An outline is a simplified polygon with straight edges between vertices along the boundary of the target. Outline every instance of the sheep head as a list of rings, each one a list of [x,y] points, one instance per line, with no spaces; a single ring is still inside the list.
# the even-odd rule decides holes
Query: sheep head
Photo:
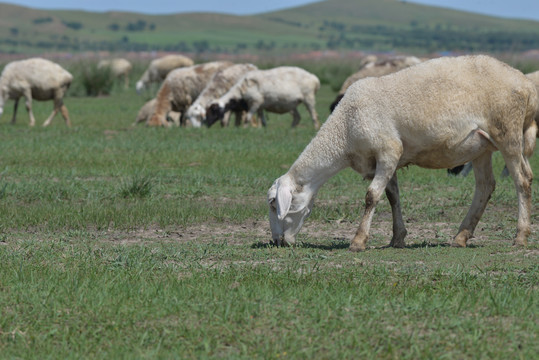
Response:
[[[275,244],[279,246],[286,246],[293,245],[297,234],[301,228],[306,217],[310,215],[313,203],[313,199],[310,193],[294,182],[289,175],[284,175],[276,180],[270,188],[268,194],[269,215],[272,238]]]
[[[214,123],[223,118],[223,117],[225,113],[225,107],[220,103],[212,103],[206,110],[206,116],[203,122],[207,127],[211,127]]]
[[[1,86],[0,89],[0,117],[3,113],[3,109],[6,99],[5,100],[4,96],[7,95],[7,91],[3,90]]]
[[[137,80],[136,87],[136,91],[139,95],[144,88],[144,84],[143,81],[139,80],[138,82]]]
[[[186,115],[187,119],[190,121],[193,126],[193,127],[200,128],[203,121],[206,116],[206,109],[198,103],[194,104],[188,108]]]
[[[330,113],[332,113],[341,100],[344,96],[344,94],[339,94],[335,99],[331,105],[330,103]]]

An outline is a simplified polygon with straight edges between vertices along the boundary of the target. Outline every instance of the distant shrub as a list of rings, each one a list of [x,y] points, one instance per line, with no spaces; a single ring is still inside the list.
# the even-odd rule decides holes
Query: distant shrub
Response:
[[[37,18],[32,21],[35,24],[41,24],[53,22],[53,21],[52,17],[40,17],[42,18]]]
[[[70,95],[79,96],[97,96],[108,95],[111,93],[114,83],[114,79],[109,68],[104,68],[98,69],[96,62],[82,61],[74,65],[75,66],[69,70],[73,74],[74,80],[70,90]]]
[[[74,30],[81,30],[79,29],[83,28],[83,24],[79,22],[69,22],[63,21],[63,24],[67,27]]]
[[[126,27],[126,30],[129,31],[144,31],[147,25],[146,21],[142,20],[139,20],[133,23],[129,23]]]

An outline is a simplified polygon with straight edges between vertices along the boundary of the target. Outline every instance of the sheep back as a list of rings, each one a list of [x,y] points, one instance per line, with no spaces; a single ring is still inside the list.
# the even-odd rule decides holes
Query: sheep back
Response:
[[[170,100],[175,111],[185,111],[186,107],[190,106],[204,89],[213,75],[218,71],[233,65],[231,62],[223,61],[218,61],[214,62],[210,62],[183,68],[176,69],[170,73],[165,80],[163,87],[169,86],[170,92]]]
[[[243,76],[248,72],[259,69],[253,64],[236,64],[231,66],[230,66],[216,72],[210,80],[205,88],[200,94],[195,102],[204,107],[211,101],[217,99],[224,94]]]
[[[514,145],[522,142],[522,135],[532,124],[539,101],[535,86],[519,71],[491,57],[482,55],[434,59],[386,76],[362,79],[349,87],[340,104],[319,132],[324,132],[334,127],[341,129],[349,141],[351,152],[367,153],[387,147],[387,143],[397,140],[405,146],[400,166],[412,163],[425,167],[442,168],[460,165],[462,159],[455,159],[455,152],[459,152],[468,135],[479,129],[489,134],[495,147],[516,150]],[[464,159],[467,154],[460,154]]]
[[[101,60],[98,64],[98,68],[102,68],[106,67],[110,68],[112,75],[117,77],[118,76],[126,74],[130,72],[132,68],[132,64],[128,60],[121,58],[116,58],[108,60]]]
[[[248,72],[236,85],[243,98],[248,102],[255,98],[264,97],[266,103],[283,104],[295,100],[299,101],[315,94],[320,89],[320,81],[315,75],[299,67],[286,66],[265,70],[259,70]],[[278,113],[278,109],[273,110],[271,108],[267,109]],[[286,113],[291,109],[285,109]]]
[[[153,60],[148,68],[151,81],[160,81],[166,78],[167,75],[173,70],[179,68],[192,66],[194,64],[193,60],[185,56],[181,55],[166,55],[166,56]]]

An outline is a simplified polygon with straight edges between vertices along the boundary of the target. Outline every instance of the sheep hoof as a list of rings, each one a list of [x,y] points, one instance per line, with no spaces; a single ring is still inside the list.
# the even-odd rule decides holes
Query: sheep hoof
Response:
[[[463,247],[463,248],[467,246],[467,241],[472,237],[472,233],[470,231],[466,230],[462,230],[462,231],[458,233],[451,244],[452,247]]]
[[[351,243],[349,250],[349,251],[354,252],[361,252],[365,251],[366,247],[364,245],[352,244]]]
[[[398,241],[400,242],[394,241],[396,242],[391,241],[389,246],[395,248],[405,248],[405,242],[403,241]]]
[[[527,247],[527,241],[525,240],[515,239],[513,243],[513,246],[516,247]]]

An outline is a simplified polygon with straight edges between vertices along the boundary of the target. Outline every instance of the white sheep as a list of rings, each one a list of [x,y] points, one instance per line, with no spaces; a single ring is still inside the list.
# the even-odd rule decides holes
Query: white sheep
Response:
[[[266,125],[263,110],[280,114],[291,112],[293,116],[292,128],[297,126],[301,118],[297,109],[298,104],[304,103],[313,121],[314,126],[317,130],[320,126],[315,106],[315,95],[320,87],[319,79],[314,75],[298,67],[283,66],[267,70],[257,70],[249,72],[243,77],[225,94],[207,108],[206,124],[209,126],[224,116],[225,111],[248,110],[246,122],[250,122],[256,112],[264,125]]]
[[[69,115],[66,107],[63,102],[63,98],[69,87],[73,78],[71,74],[59,65],[46,59],[38,58],[32,58],[24,60],[9,62],[5,67],[0,76],[0,116],[3,112],[3,108],[6,101],[9,99],[15,100],[13,114],[11,122],[15,124],[16,118],[16,114],[20,97],[25,97],[26,101],[25,103],[30,119],[30,126],[35,126],[35,118],[32,111],[32,100],[45,101],[54,100],[54,110],[42,125],[47,127],[59,110],[64,119],[67,126],[71,126]]]
[[[206,116],[206,107],[213,101],[217,99],[224,94],[243,76],[248,72],[258,69],[254,64],[236,64],[216,72],[210,80],[205,88],[189,108],[186,113],[187,119],[191,122],[194,127],[200,127]],[[241,119],[244,112],[236,112],[236,123],[237,127],[241,123]],[[223,124],[224,126],[229,121],[224,121]]]
[[[347,89],[356,81],[369,77],[378,77],[389,74],[419,63],[424,61],[414,56],[400,56],[394,58],[379,60],[375,57],[368,57],[362,64],[361,68],[355,73],[349,76],[343,83],[334,102],[330,106],[330,110],[332,112],[342,98]]]
[[[99,61],[98,66],[99,69],[104,68],[109,68],[111,72],[112,76],[118,78],[123,77],[126,90],[129,86],[129,74],[132,69],[132,64],[127,60],[123,58],[115,58],[108,60],[103,60]]]
[[[538,94],[533,84],[522,73],[491,57],[485,56],[465,56],[431,60],[383,77],[360,80],[348,89],[341,102],[286,174],[277,179],[268,191],[269,215],[273,241],[279,245],[293,244],[306,216],[311,212],[315,195],[326,181],[344,168],[350,167],[372,181],[365,197],[365,210],[358,229],[349,250],[360,251],[365,249],[375,208],[385,190],[393,212],[393,236],[389,246],[404,248],[407,231],[402,218],[396,170],[412,164],[427,168],[445,168],[472,161],[475,170],[476,186],[472,204],[453,241],[454,246],[464,247],[472,235],[495,186],[491,162],[492,153],[498,149],[504,158],[515,184],[518,200],[518,221],[515,245],[526,245],[530,231],[532,169],[527,158],[533,153],[537,129],[534,117],[539,105]]]
[[[169,126],[166,117],[170,110],[182,113],[181,124],[185,126],[185,114],[188,108],[196,99],[204,89],[211,78],[216,72],[225,68],[233,65],[233,63],[226,61],[215,61],[173,70],[166,78],[159,90],[156,97],[157,101],[154,113],[147,124],[150,126]]]
[[[139,93],[151,83],[157,83],[163,81],[171,71],[178,68],[192,66],[194,63],[192,59],[182,55],[167,55],[160,58],[152,60],[149,66],[140,79],[136,84],[136,91]]]

